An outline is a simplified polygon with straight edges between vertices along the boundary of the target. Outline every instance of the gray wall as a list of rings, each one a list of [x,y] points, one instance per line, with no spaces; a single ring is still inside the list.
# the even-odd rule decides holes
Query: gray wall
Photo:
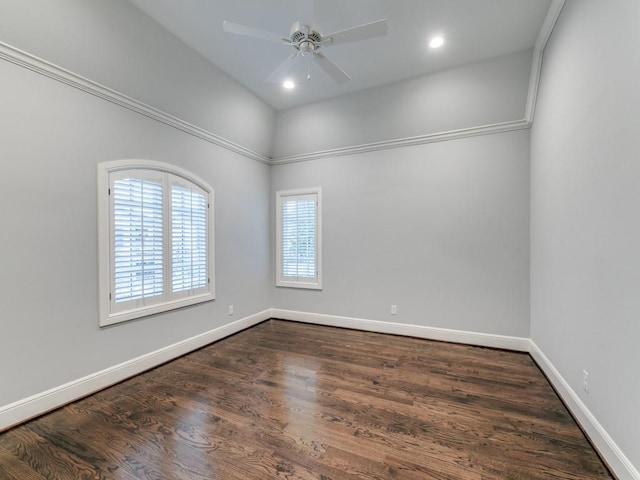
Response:
[[[274,132],[275,113],[269,106],[191,49],[125,0],[32,0],[26,1],[0,0],[0,41],[15,47],[144,102],[268,157],[271,151]]]
[[[389,303],[400,306],[396,321],[492,333],[528,335],[527,264],[528,132],[518,132],[271,168],[8,62],[0,62],[0,140],[6,160],[0,182],[0,201],[3,206],[0,297],[2,307],[0,349],[0,406],[82,377],[270,307],[293,308],[315,312],[388,319]],[[275,113],[124,1],[72,0],[21,2],[0,0],[0,40],[145,102],[264,154],[270,152]],[[96,163],[125,157],[166,161],[196,173],[216,190],[216,301],[99,330],[97,314]],[[279,188],[322,185],[325,193],[326,238],[325,290],[319,295],[274,289],[272,228],[269,206],[273,198],[271,183]],[[507,92],[498,118],[486,109],[456,127],[471,126],[522,116],[524,97],[517,108],[510,104],[516,97]],[[441,110],[468,99],[471,76],[493,69],[476,65],[457,73],[460,96],[451,93]],[[397,253],[397,238],[406,232],[417,257]],[[353,259],[353,269],[340,269],[362,237],[374,236]],[[528,52],[488,63],[506,68],[531,57]],[[235,304],[235,317],[226,314],[228,304]],[[406,129],[396,133],[405,137],[413,132]]]
[[[535,123],[532,133],[531,270],[532,337],[635,466],[640,465],[639,365],[640,309],[640,223],[638,219],[640,200],[640,88],[639,28],[640,2],[633,0],[602,1],[594,0],[568,0],[546,50]],[[590,373],[590,393],[583,392],[582,369]]]
[[[512,132],[272,167],[272,210],[277,190],[319,186],[323,188],[323,291],[318,291],[273,287],[273,305],[284,309],[496,334],[529,337],[529,131]],[[398,316],[390,316],[390,304],[398,305]]]
[[[640,225],[637,220],[640,139],[635,130],[640,121],[640,58],[638,53],[640,5],[634,1],[569,0],[546,51],[534,130],[518,131],[269,167],[13,64],[0,61],[0,141],[4,161],[0,184],[2,227],[0,235],[0,407],[274,306],[284,309],[524,337],[531,336],[633,463],[640,466],[637,374],[640,298],[633,287],[640,282]],[[522,52],[416,79],[278,113],[208,63],[124,0],[0,0],[0,40],[131,96],[264,155],[284,156],[523,119],[532,52]],[[217,301],[101,329],[97,328],[96,163],[125,157],[165,161],[192,171],[215,188]],[[324,205],[324,287],[321,292],[274,287],[274,192],[278,189],[322,186]],[[581,391],[583,368],[590,372],[591,393]],[[398,316],[390,316],[389,305],[398,304]],[[228,304],[235,304],[235,318],[227,315]]]
[[[380,87],[375,88],[312,104],[278,112],[276,134],[272,156],[277,158],[287,156],[449,131],[523,119],[525,115],[525,109],[532,58],[532,51],[528,50]]]
[[[0,178],[0,204],[2,208],[2,227],[0,231],[0,405],[5,405],[169,345],[270,307],[269,168],[259,163],[8,62],[0,60],[0,144],[2,148],[2,174]],[[97,276],[96,164],[103,161],[128,158],[149,159],[171,163],[199,175],[215,189],[216,258],[217,300],[211,302],[102,329],[98,329]],[[76,2],[79,11],[87,4],[117,4],[110,2]],[[235,304],[235,317],[227,316],[227,304]],[[93,50],[89,34],[85,47]]]

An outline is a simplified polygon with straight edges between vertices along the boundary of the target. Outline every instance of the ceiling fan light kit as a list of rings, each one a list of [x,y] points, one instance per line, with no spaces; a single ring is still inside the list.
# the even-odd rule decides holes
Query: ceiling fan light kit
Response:
[[[369,39],[385,35],[387,31],[386,19],[384,19],[353,27],[324,36],[311,20],[313,11],[313,0],[298,0],[298,7],[301,20],[294,22],[292,26],[288,37],[257,28],[227,21],[223,21],[224,32],[246,36],[281,44],[292,46],[296,50],[267,77],[267,81],[275,83],[282,83],[286,76],[301,59],[306,59],[306,78],[311,80],[311,65],[315,64],[337,83],[342,84],[350,80],[350,76],[320,51],[324,47]]]

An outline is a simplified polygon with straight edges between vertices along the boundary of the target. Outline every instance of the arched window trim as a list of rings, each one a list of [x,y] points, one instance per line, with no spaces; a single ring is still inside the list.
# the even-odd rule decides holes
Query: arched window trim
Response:
[[[99,163],[97,171],[98,215],[99,326],[105,326],[196,304],[215,299],[214,263],[214,190],[203,180],[186,170],[167,163],[148,160],[129,159]],[[116,304],[114,288],[115,281],[114,252],[114,200],[112,188],[116,179],[125,177],[127,171],[131,171],[135,178],[148,179],[162,184],[163,212],[162,229],[163,233],[162,280],[164,287],[160,294],[136,300],[126,301]],[[206,228],[201,228],[201,234],[206,229],[206,285],[196,288],[172,292],[171,280],[172,272],[172,249],[171,233],[172,227],[171,196],[172,186],[177,184],[184,186],[192,185],[194,192],[206,197]]]

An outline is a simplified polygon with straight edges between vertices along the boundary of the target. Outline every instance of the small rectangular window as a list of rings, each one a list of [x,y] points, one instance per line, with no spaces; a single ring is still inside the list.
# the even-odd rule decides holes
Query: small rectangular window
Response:
[[[303,190],[283,191],[276,192],[277,214],[277,275],[276,286],[318,289],[322,289],[321,280],[321,192],[319,188]]]

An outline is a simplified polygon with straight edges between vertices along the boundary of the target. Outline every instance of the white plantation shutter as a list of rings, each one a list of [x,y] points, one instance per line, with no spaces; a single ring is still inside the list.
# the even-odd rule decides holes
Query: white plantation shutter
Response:
[[[193,186],[186,186],[180,183],[172,182],[171,189],[171,260],[172,266],[171,289],[173,293],[197,290],[207,286],[208,278],[207,260],[208,256],[207,247],[207,215],[207,199],[205,193]]]
[[[161,176],[156,175],[149,178],[138,178],[131,176],[114,180],[112,188],[113,210],[113,276],[114,282],[112,299],[115,304],[137,300],[137,304],[148,304],[151,297],[156,297],[164,293],[164,275],[163,254],[164,250],[163,215],[163,186]]]
[[[320,261],[320,192],[318,188],[308,191],[277,192],[278,209],[277,213],[278,243],[278,267],[277,286],[295,286],[305,288],[321,288]]]
[[[214,299],[213,218],[213,191],[206,183],[182,169],[166,164],[150,161],[113,161],[98,166],[98,189],[100,297],[100,325],[107,325]]]
[[[316,243],[315,239],[316,223],[316,201],[315,196],[306,197],[283,200],[282,205],[282,272],[284,277],[291,277],[296,279],[316,277]]]

